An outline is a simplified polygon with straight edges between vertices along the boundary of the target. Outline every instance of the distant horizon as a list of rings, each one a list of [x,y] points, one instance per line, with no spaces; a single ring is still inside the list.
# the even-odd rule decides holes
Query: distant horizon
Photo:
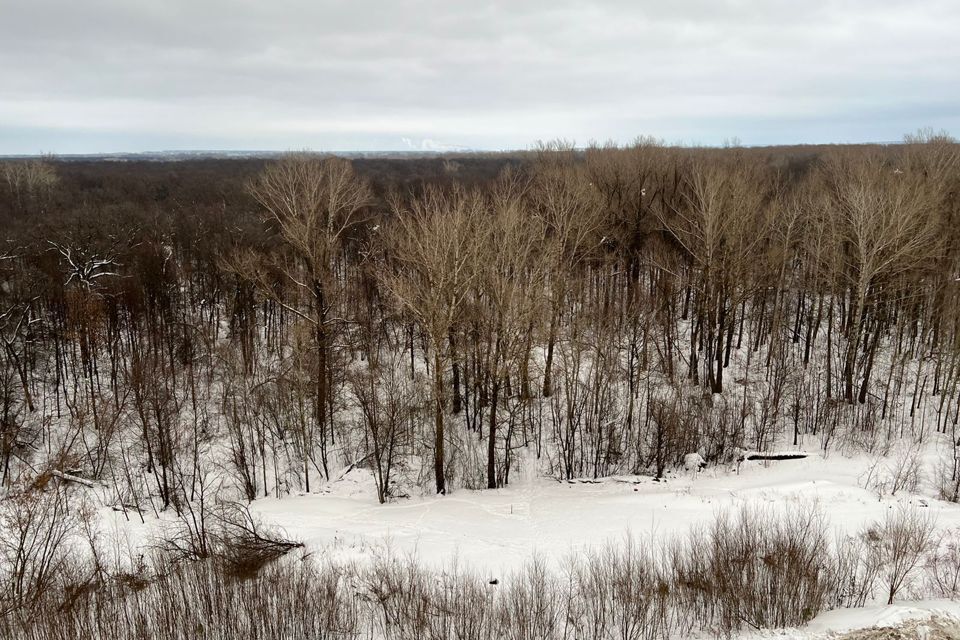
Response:
[[[533,151],[536,143],[524,147],[508,148],[465,148],[438,150],[409,148],[325,149],[304,147],[279,149],[263,148],[183,148],[99,151],[86,151],[62,153],[44,151],[33,153],[0,153],[0,159],[37,158],[71,158],[133,156],[194,155],[211,157],[233,155],[251,158],[300,153],[355,155],[359,156],[389,154],[413,156],[426,156],[523,153]],[[898,139],[882,140],[807,142],[749,144],[733,141],[717,144],[675,142],[663,141],[662,146],[670,148],[707,149],[743,148],[755,149],[770,148],[877,145],[881,146],[903,144],[906,133]],[[581,145],[574,143],[575,150],[586,150],[596,145],[590,143]],[[633,142],[618,143],[618,147],[629,147]]]

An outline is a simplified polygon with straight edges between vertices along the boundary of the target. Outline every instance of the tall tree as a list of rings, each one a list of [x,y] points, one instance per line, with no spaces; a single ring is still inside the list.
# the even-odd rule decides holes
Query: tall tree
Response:
[[[393,223],[388,235],[391,265],[381,273],[381,280],[401,308],[416,319],[428,336],[432,355],[432,390],[434,410],[434,474],[437,493],[444,494],[447,490],[445,467],[445,410],[444,373],[448,359],[446,347],[451,329],[461,318],[471,286],[477,274],[477,261],[483,242],[479,239],[483,231],[478,222],[483,203],[480,193],[457,186],[448,189],[430,186],[408,203],[395,202]]]
[[[317,357],[315,418],[322,443],[324,473],[328,475],[325,444],[334,410],[332,394],[336,372],[333,366],[332,349],[337,336],[342,332],[345,320],[334,313],[345,283],[344,256],[351,235],[366,219],[365,215],[372,200],[372,193],[368,182],[357,175],[349,161],[333,157],[322,157],[310,154],[293,154],[270,165],[248,185],[248,190],[265,211],[265,220],[282,242],[281,250],[270,254],[265,260],[274,273],[279,273],[286,285],[311,302],[306,310],[293,300],[289,300],[268,276],[260,261],[248,260],[240,271],[258,283],[263,293],[273,298],[286,309],[312,326]],[[309,471],[305,462],[306,488],[309,492]]]

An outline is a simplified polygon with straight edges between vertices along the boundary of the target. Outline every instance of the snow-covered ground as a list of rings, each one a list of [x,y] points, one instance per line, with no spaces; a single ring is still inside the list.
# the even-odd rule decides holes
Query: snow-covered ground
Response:
[[[960,527],[960,505],[937,500],[933,488],[924,481],[916,494],[881,495],[870,487],[869,479],[883,474],[870,456],[846,457],[834,452],[825,458],[814,449],[805,459],[743,462],[738,469],[724,466],[710,467],[699,473],[677,471],[661,483],[643,475],[561,482],[533,473],[531,460],[506,488],[480,491],[458,490],[448,495],[405,498],[382,505],[377,502],[374,480],[369,471],[356,468],[308,495],[255,500],[250,507],[264,522],[281,527],[290,537],[303,541],[311,553],[337,560],[364,562],[380,554],[414,554],[422,563],[439,569],[455,564],[502,581],[536,556],[559,570],[569,556],[630,538],[655,545],[683,535],[693,527],[710,522],[717,513],[745,506],[783,509],[798,505],[817,505],[836,532],[854,533],[904,504],[932,514],[941,531]],[[932,624],[960,630],[960,608],[958,604],[946,602],[902,602],[896,606],[838,610],[823,613],[806,628],[758,632],[746,637],[831,638],[842,632],[880,625],[899,625],[921,634],[903,636],[923,638],[923,625],[905,621],[937,615]],[[132,539],[145,540],[156,526],[156,520],[126,522],[118,512],[103,512]],[[924,467],[929,470],[935,462],[935,445],[929,442]],[[880,465],[896,465],[896,455],[889,456]]]
[[[933,600],[883,606],[833,610],[822,613],[801,629],[766,630],[742,634],[738,640],[755,640],[777,638],[789,640],[953,640],[960,637],[960,603],[953,601]]]
[[[648,477],[620,477],[569,483],[543,478],[526,478],[503,489],[477,491],[459,490],[448,496],[407,499],[384,505],[377,504],[373,481],[364,470],[354,470],[317,494],[255,501],[252,508],[267,521],[278,524],[311,547],[346,558],[361,558],[388,544],[393,552],[414,553],[421,559],[440,566],[453,560],[495,574],[509,572],[536,555],[559,565],[567,555],[628,537],[651,541],[665,540],[711,520],[717,512],[743,505],[767,505],[775,509],[793,504],[817,503],[835,528],[852,533],[905,502],[933,512],[940,527],[960,526],[960,506],[922,496],[906,494],[882,497],[860,486],[872,462],[867,457],[848,459],[835,454],[826,459],[814,452],[807,459],[743,463],[739,471],[715,466],[696,475],[680,472],[659,483]]]

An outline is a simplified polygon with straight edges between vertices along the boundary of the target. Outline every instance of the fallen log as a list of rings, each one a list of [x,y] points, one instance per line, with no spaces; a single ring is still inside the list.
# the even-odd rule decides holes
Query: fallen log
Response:
[[[84,478],[71,474],[56,470],[54,470],[50,474],[65,481],[81,484],[89,488],[94,488],[95,486],[94,482]]]
[[[806,458],[810,454],[797,452],[792,453],[788,452],[783,453],[749,453],[745,455],[745,460],[769,460],[774,461],[787,460],[802,459]]]

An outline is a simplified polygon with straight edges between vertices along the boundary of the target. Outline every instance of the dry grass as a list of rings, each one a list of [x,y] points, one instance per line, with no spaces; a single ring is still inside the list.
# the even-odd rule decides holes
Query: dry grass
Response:
[[[648,640],[677,637],[698,629],[725,635],[743,627],[780,627],[800,625],[837,601],[837,557],[827,543],[826,526],[817,510],[802,509],[783,514],[751,510],[719,515],[713,524],[668,547],[650,547],[635,541],[611,545],[570,560],[560,571],[536,559],[498,584],[456,566],[440,572],[422,567],[415,558],[382,557],[362,566],[317,562],[309,555],[290,555],[238,573],[234,564],[213,555],[205,559],[171,561],[169,555],[155,561],[147,580],[118,576],[81,589],[49,589],[35,607],[23,607],[0,619],[0,637],[37,639],[151,638],[158,640],[186,638],[341,639],[486,639],[551,640],[555,639]]]

